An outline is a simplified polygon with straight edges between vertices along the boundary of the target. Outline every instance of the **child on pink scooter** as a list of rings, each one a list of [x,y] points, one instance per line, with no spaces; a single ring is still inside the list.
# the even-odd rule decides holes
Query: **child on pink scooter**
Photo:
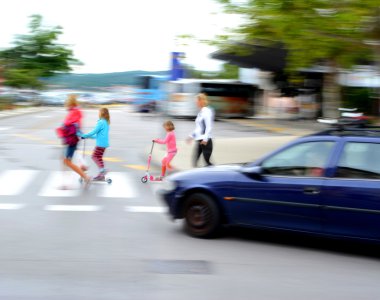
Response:
[[[167,168],[168,169],[172,169],[170,163],[176,154],[177,153],[176,140],[175,132],[174,131],[175,127],[172,121],[167,121],[163,123],[163,126],[167,133],[165,139],[154,139],[153,142],[160,144],[166,144],[167,146],[167,155],[163,158],[162,163],[161,175],[161,179],[165,176]]]

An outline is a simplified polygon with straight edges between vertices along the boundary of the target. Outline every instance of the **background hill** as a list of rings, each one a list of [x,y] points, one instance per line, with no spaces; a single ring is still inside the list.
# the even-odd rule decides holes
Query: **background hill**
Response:
[[[73,73],[58,75],[53,77],[46,80],[45,81],[46,84],[55,88],[85,89],[92,89],[100,87],[107,87],[117,85],[132,85],[136,84],[136,77],[143,75],[168,75],[170,71],[158,71],[154,72],[144,71],[127,71],[125,72],[120,72],[97,74],[77,74]]]

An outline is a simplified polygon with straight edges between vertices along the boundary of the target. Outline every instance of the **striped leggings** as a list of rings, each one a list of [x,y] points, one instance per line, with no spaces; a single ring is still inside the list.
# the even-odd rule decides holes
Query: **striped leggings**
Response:
[[[100,147],[95,147],[94,152],[93,150],[92,158],[96,165],[101,169],[105,168],[104,167],[104,165],[103,156],[106,148]]]

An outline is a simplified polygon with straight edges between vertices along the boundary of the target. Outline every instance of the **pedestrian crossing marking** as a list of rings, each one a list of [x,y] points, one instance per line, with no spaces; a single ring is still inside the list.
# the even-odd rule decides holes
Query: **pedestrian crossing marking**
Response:
[[[94,197],[113,198],[138,198],[142,186],[138,174],[135,179],[132,174],[127,172],[109,172],[106,177],[112,180],[112,183],[93,181],[87,190],[83,186],[78,175],[72,171],[47,171],[37,170],[22,169],[18,170],[9,170],[0,172],[0,196],[15,196],[28,193],[28,188],[36,192],[35,196],[42,197],[59,197],[63,198],[84,196],[91,193]],[[154,184],[150,184],[152,191],[156,190]]]
[[[84,212],[93,212],[102,210],[102,207],[97,205],[48,205],[44,207],[44,210],[49,211],[68,211],[73,212],[71,211]]]
[[[0,196],[11,196],[16,195],[22,193],[31,181],[35,178],[39,171],[31,170],[7,170],[0,175]]]
[[[56,204],[51,205],[46,205],[41,208],[45,211],[60,212],[96,212],[103,211],[105,207],[104,205],[90,205]],[[124,206],[124,211],[131,213],[166,213],[168,210],[168,208],[163,206]],[[0,210],[18,210],[27,208],[27,205],[23,203],[0,203]]]
[[[25,207],[27,205],[23,204],[7,203],[0,203],[0,210],[17,210]]]
[[[129,174],[117,172],[109,172],[106,177],[113,179],[111,184],[104,183],[100,192],[99,196],[109,198],[135,198],[138,194],[135,188],[131,178]]]
[[[128,212],[129,212],[154,213],[164,213],[168,211],[166,207],[158,206],[127,206],[123,209]]]
[[[74,197],[80,195],[81,191],[81,185],[79,180],[79,176],[73,172],[69,171],[62,172],[54,171],[50,175],[41,190],[38,195],[44,197]]]

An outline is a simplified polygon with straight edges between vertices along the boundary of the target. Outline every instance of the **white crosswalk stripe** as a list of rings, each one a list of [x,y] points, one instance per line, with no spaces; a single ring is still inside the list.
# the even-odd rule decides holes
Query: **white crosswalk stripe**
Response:
[[[48,205],[44,207],[44,210],[51,211],[68,211],[73,212],[71,211],[86,212],[91,212],[98,211],[102,210],[102,207],[97,205]]]
[[[68,172],[60,172],[51,172],[47,180],[42,188],[39,193],[39,196],[46,197],[70,197],[79,196],[81,192],[80,190],[81,186],[80,187],[79,177],[72,172],[66,171]]]
[[[112,179],[112,184],[103,184],[102,189],[99,195],[100,197],[113,198],[132,198],[137,197],[137,193],[136,189],[132,183],[131,184],[130,176],[126,173],[111,172],[107,174],[107,177]]]
[[[27,206],[25,204],[15,203],[0,203],[0,210],[16,210],[21,209]]]
[[[15,196],[29,193],[31,189],[38,197],[55,197],[59,198],[80,197],[84,192],[84,188],[80,181],[78,175],[71,171],[39,171],[22,169],[24,170],[9,170],[0,172],[0,196]],[[102,182],[93,182],[89,188],[90,192],[95,193],[96,197],[109,198],[137,198],[139,195],[137,184],[141,183],[135,180],[132,175],[126,172],[111,172],[106,176],[112,179],[112,183]]]
[[[28,170],[10,170],[3,172],[0,176],[0,196],[9,196],[21,194],[37,175],[40,171]]]
[[[125,211],[130,212],[151,213],[164,213],[168,211],[166,207],[156,206],[127,206],[124,209]]]

